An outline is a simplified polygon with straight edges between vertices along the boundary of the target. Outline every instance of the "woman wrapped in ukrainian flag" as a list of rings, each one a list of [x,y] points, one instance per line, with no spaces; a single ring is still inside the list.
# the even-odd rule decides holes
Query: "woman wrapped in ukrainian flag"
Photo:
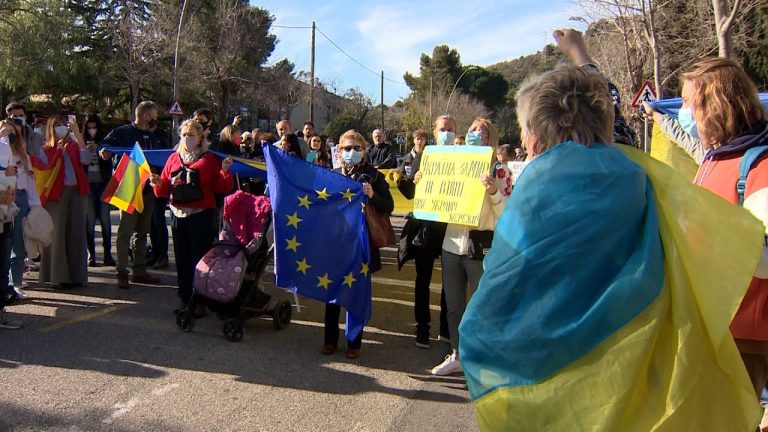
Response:
[[[728,327],[746,291],[759,258],[764,236],[763,226],[746,211],[692,185],[664,165],[629,147],[613,145],[615,113],[607,81],[592,67],[568,65],[529,80],[519,89],[517,110],[524,143],[533,159],[522,173],[497,224],[493,246],[484,261],[485,272],[460,324],[460,356],[482,431],[755,431],[760,415],[754,392]],[[559,33],[559,43],[583,48],[580,33],[571,30]]]

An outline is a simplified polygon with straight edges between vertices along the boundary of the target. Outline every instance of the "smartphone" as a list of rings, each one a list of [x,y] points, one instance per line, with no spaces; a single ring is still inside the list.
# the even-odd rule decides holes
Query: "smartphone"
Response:
[[[68,115],[68,120],[70,125],[76,124],[76,115],[70,115],[72,114]]]

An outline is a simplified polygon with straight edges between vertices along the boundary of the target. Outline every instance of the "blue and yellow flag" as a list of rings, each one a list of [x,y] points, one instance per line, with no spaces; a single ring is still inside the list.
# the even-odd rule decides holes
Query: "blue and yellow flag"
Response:
[[[633,149],[600,145],[589,148],[570,142],[543,153],[527,166],[499,219],[492,248],[484,261],[485,273],[466,310],[460,328],[460,356],[482,431],[547,431],[551,430],[630,431],[753,431],[759,419],[759,405],[728,327],[748,287],[762,247],[763,225],[747,212],[692,184],[662,164]]]
[[[347,311],[346,338],[352,340],[359,335],[371,314],[371,275],[369,270],[370,254],[367,227],[363,210],[366,201],[361,184],[342,175],[287,154],[271,145],[265,145],[264,150],[267,166],[268,184],[273,212],[276,285],[320,301],[344,306]]]

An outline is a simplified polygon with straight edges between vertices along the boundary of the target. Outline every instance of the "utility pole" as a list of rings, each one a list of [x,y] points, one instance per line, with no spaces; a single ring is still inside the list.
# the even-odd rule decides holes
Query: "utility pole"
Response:
[[[311,39],[310,68],[310,88],[309,99],[308,122],[314,122],[314,100],[315,78],[315,74],[314,70],[315,64],[315,32],[316,26],[315,21],[312,22]]]
[[[381,125],[381,129],[383,134],[385,130],[384,127],[384,110],[385,112],[384,103],[384,72],[382,69],[381,74]]]
[[[433,78],[430,74],[430,84],[429,105],[429,117],[427,120],[427,125],[431,124],[433,117],[433,109],[432,105],[433,93]]]
[[[184,0],[182,6],[175,47],[173,77],[173,94],[174,104],[178,99],[178,72],[179,46],[180,34],[187,3],[188,1]],[[178,116],[173,116],[173,122],[172,141],[174,141],[178,133]]]

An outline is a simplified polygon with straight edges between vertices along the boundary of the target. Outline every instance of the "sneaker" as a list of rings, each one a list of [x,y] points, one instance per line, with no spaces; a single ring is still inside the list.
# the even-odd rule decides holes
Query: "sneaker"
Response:
[[[22,300],[28,298],[28,294],[23,291],[20,286],[13,286],[13,289],[16,295],[17,299]]]
[[[129,275],[119,274],[117,280],[117,284],[118,288],[123,289],[130,289],[131,285],[130,287]]]
[[[447,336],[443,335],[439,335],[437,340],[444,343],[449,344],[451,343],[450,338]]]
[[[429,334],[424,332],[417,332],[416,337],[415,344],[418,348],[427,349],[430,347],[430,343]]]
[[[37,271],[39,270],[39,266],[33,261],[26,257],[25,262],[25,266],[27,271]]]
[[[90,258],[87,263],[87,266],[90,267],[100,267],[100,264],[98,264],[95,258]]]
[[[0,328],[6,329],[10,329],[14,330],[22,328],[22,324],[17,321],[7,319],[6,311],[0,311]]]
[[[431,369],[431,374],[439,376],[444,376],[453,374],[458,373],[463,373],[463,371],[460,360],[456,357],[455,353],[445,357],[445,360],[440,364]]]

